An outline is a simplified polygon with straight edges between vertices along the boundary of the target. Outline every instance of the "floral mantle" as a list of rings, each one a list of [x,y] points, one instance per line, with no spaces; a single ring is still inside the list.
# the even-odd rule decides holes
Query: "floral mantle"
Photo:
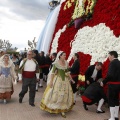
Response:
[[[103,77],[105,77],[108,67],[109,61],[107,58],[108,52],[111,50],[116,50],[120,55],[120,14],[119,16],[120,10],[120,1],[118,0],[97,0],[96,4],[94,7],[94,12],[91,20],[86,21],[80,26],[79,30],[75,29],[74,26],[70,27],[71,28],[65,27],[70,21],[73,15],[75,8],[75,3],[74,5],[75,0],[66,0],[62,5],[59,13],[58,20],[54,33],[53,38],[50,49],[51,52],[56,52],[62,50],[66,52],[68,59],[68,60],[71,64],[72,55],[76,52],[78,52],[80,56],[80,60],[81,68],[80,72],[82,75],[90,64],[93,64],[98,61],[102,61],[104,65],[103,66]]]

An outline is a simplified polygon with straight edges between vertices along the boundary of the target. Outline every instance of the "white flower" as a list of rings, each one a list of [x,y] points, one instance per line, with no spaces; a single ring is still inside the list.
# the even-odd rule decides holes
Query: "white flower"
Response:
[[[108,56],[108,52],[112,50],[116,50],[119,54],[120,52],[120,37],[118,38],[117,39],[113,33],[113,31],[111,31],[109,27],[105,27],[107,26],[103,23],[101,23],[98,25],[93,27],[89,27],[87,26],[83,28],[78,30],[77,34],[75,35],[74,40],[72,43],[72,47],[70,55],[68,58],[68,61],[70,61],[72,57],[71,54],[74,54],[76,52],[83,52],[85,54],[90,54],[92,56],[91,63],[92,64],[93,64],[97,61],[99,61],[104,62]]]
[[[56,52],[57,52],[58,42],[58,40],[61,35],[61,33],[65,31],[67,26],[65,24],[62,29],[59,29],[57,33],[56,33],[52,43],[51,53]]]

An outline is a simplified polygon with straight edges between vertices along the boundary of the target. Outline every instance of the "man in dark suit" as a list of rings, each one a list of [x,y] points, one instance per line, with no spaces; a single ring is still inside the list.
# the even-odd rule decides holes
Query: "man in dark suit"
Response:
[[[50,66],[52,62],[51,58],[50,58],[49,54],[50,53],[46,54],[45,59],[45,72],[44,70],[45,74],[44,77],[44,81],[47,82],[47,79],[49,71]]]
[[[49,70],[51,70],[53,66],[53,64],[51,64],[55,61],[57,54],[58,53],[52,53],[51,58],[52,60]]]
[[[44,51],[41,51],[40,54],[40,58],[41,60],[39,68],[40,66],[40,76],[39,87],[42,88],[43,86],[43,82],[45,71],[45,63],[46,63],[45,59],[46,61],[45,57],[44,53],[45,55]]]
[[[91,105],[97,103],[98,103],[97,111],[95,112],[100,113],[104,113],[106,112],[101,109],[101,108],[105,100],[106,102],[107,100],[107,98],[104,92],[103,88],[104,87],[100,85],[102,84],[100,84],[102,80],[102,78],[100,79],[96,82],[93,83],[89,85],[82,95],[81,97],[83,102],[84,109],[87,110],[88,110],[87,105]]]
[[[87,88],[91,83],[95,82],[100,78],[102,78],[102,63],[101,62],[97,62],[96,65],[92,65],[89,67],[88,68],[85,73],[85,88]]]
[[[101,81],[101,85],[108,83],[108,101],[110,109],[111,118],[109,119],[105,119],[108,120],[119,120],[118,115],[119,117],[118,113],[119,115],[119,101],[120,85],[120,61],[118,59],[118,53],[116,51],[113,51],[109,52],[109,58],[110,62],[107,75],[105,79],[104,79],[102,83]]]
[[[38,52],[38,50],[34,49],[33,52],[33,58],[37,61],[39,66],[40,66],[41,62],[41,60],[40,56]],[[40,81],[37,81],[36,84],[36,91],[38,91],[38,82]]]
[[[72,82],[71,84],[74,95],[74,105],[76,101],[77,88],[78,78],[78,77],[80,70],[80,64],[79,60],[80,62],[79,58],[79,54],[77,53],[75,53],[73,57],[74,61],[73,65],[69,68],[70,73],[72,78],[75,82],[74,85]]]

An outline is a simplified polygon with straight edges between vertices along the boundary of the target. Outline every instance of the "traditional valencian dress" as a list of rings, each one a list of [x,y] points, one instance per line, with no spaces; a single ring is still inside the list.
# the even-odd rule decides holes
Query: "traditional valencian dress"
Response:
[[[13,63],[11,62],[9,62],[8,66],[6,66],[4,65],[4,61],[2,62],[0,62],[0,99],[10,99],[13,92],[13,79],[14,81],[17,77],[14,70],[15,68]]]
[[[68,74],[68,66],[67,61],[65,66],[61,66],[57,61],[53,66],[53,67],[50,73],[49,72],[48,80],[49,82],[50,80],[49,81],[50,77],[51,79],[50,74],[54,74],[53,83],[53,87],[51,88],[49,87],[49,83],[44,93],[40,106],[41,109],[51,113],[57,113],[66,112],[72,109],[73,105],[73,93],[70,83],[70,78],[68,76],[69,72]]]

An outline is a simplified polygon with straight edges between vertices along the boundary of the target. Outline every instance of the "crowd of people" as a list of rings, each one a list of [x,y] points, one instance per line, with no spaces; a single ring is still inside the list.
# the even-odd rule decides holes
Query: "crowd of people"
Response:
[[[45,81],[47,86],[45,90],[42,98],[40,104],[40,109],[52,113],[60,113],[62,117],[66,117],[65,113],[71,110],[75,104],[76,102],[76,97],[78,89],[78,76],[80,72],[80,61],[79,54],[75,53],[73,56],[74,61],[71,67],[69,64],[66,60],[66,53],[63,51],[59,51],[58,53],[54,53],[50,56],[49,54],[45,54],[42,50],[40,54],[37,50],[31,50],[26,53],[26,54],[18,56],[16,54],[10,55],[6,53],[2,53],[0,59],[0,98],[1,100],[2,98],[4,103],[8,102],[5,100],[11,99],[11,95],[12,95],[14,90],[13,85],[17,82],[22,82],[22,89],[20,93],[19,94],[19,103],[22,103],[25,94],[26,94],[29,88],[29,105],[30,105],[34,107],[35,106],[34,101],[35,103],[35,95],[38,90],[39,87],[43,89],[43,81]],[[101,109],[101,108],[104,103],[108,103],[110,110],[110,118],[106,120],[119,120],[119,103],[120,81],[120,62],[118,59],[118,53],[115,51],[111,51],[110,50],[108,59],[109,58],[110,62],[108,70],[108,72],[105,78],[102,78],[102,63],[98,62],[94,65],[89,66],[85,73],[85,90],[81,97],[83,104],[84,109],[88,111],[88,106],[94,104],[98,103],[96,113],[105,113],[105,111]],[[108,94],[105,93],[103,88],[107,83],[108,85]]]

